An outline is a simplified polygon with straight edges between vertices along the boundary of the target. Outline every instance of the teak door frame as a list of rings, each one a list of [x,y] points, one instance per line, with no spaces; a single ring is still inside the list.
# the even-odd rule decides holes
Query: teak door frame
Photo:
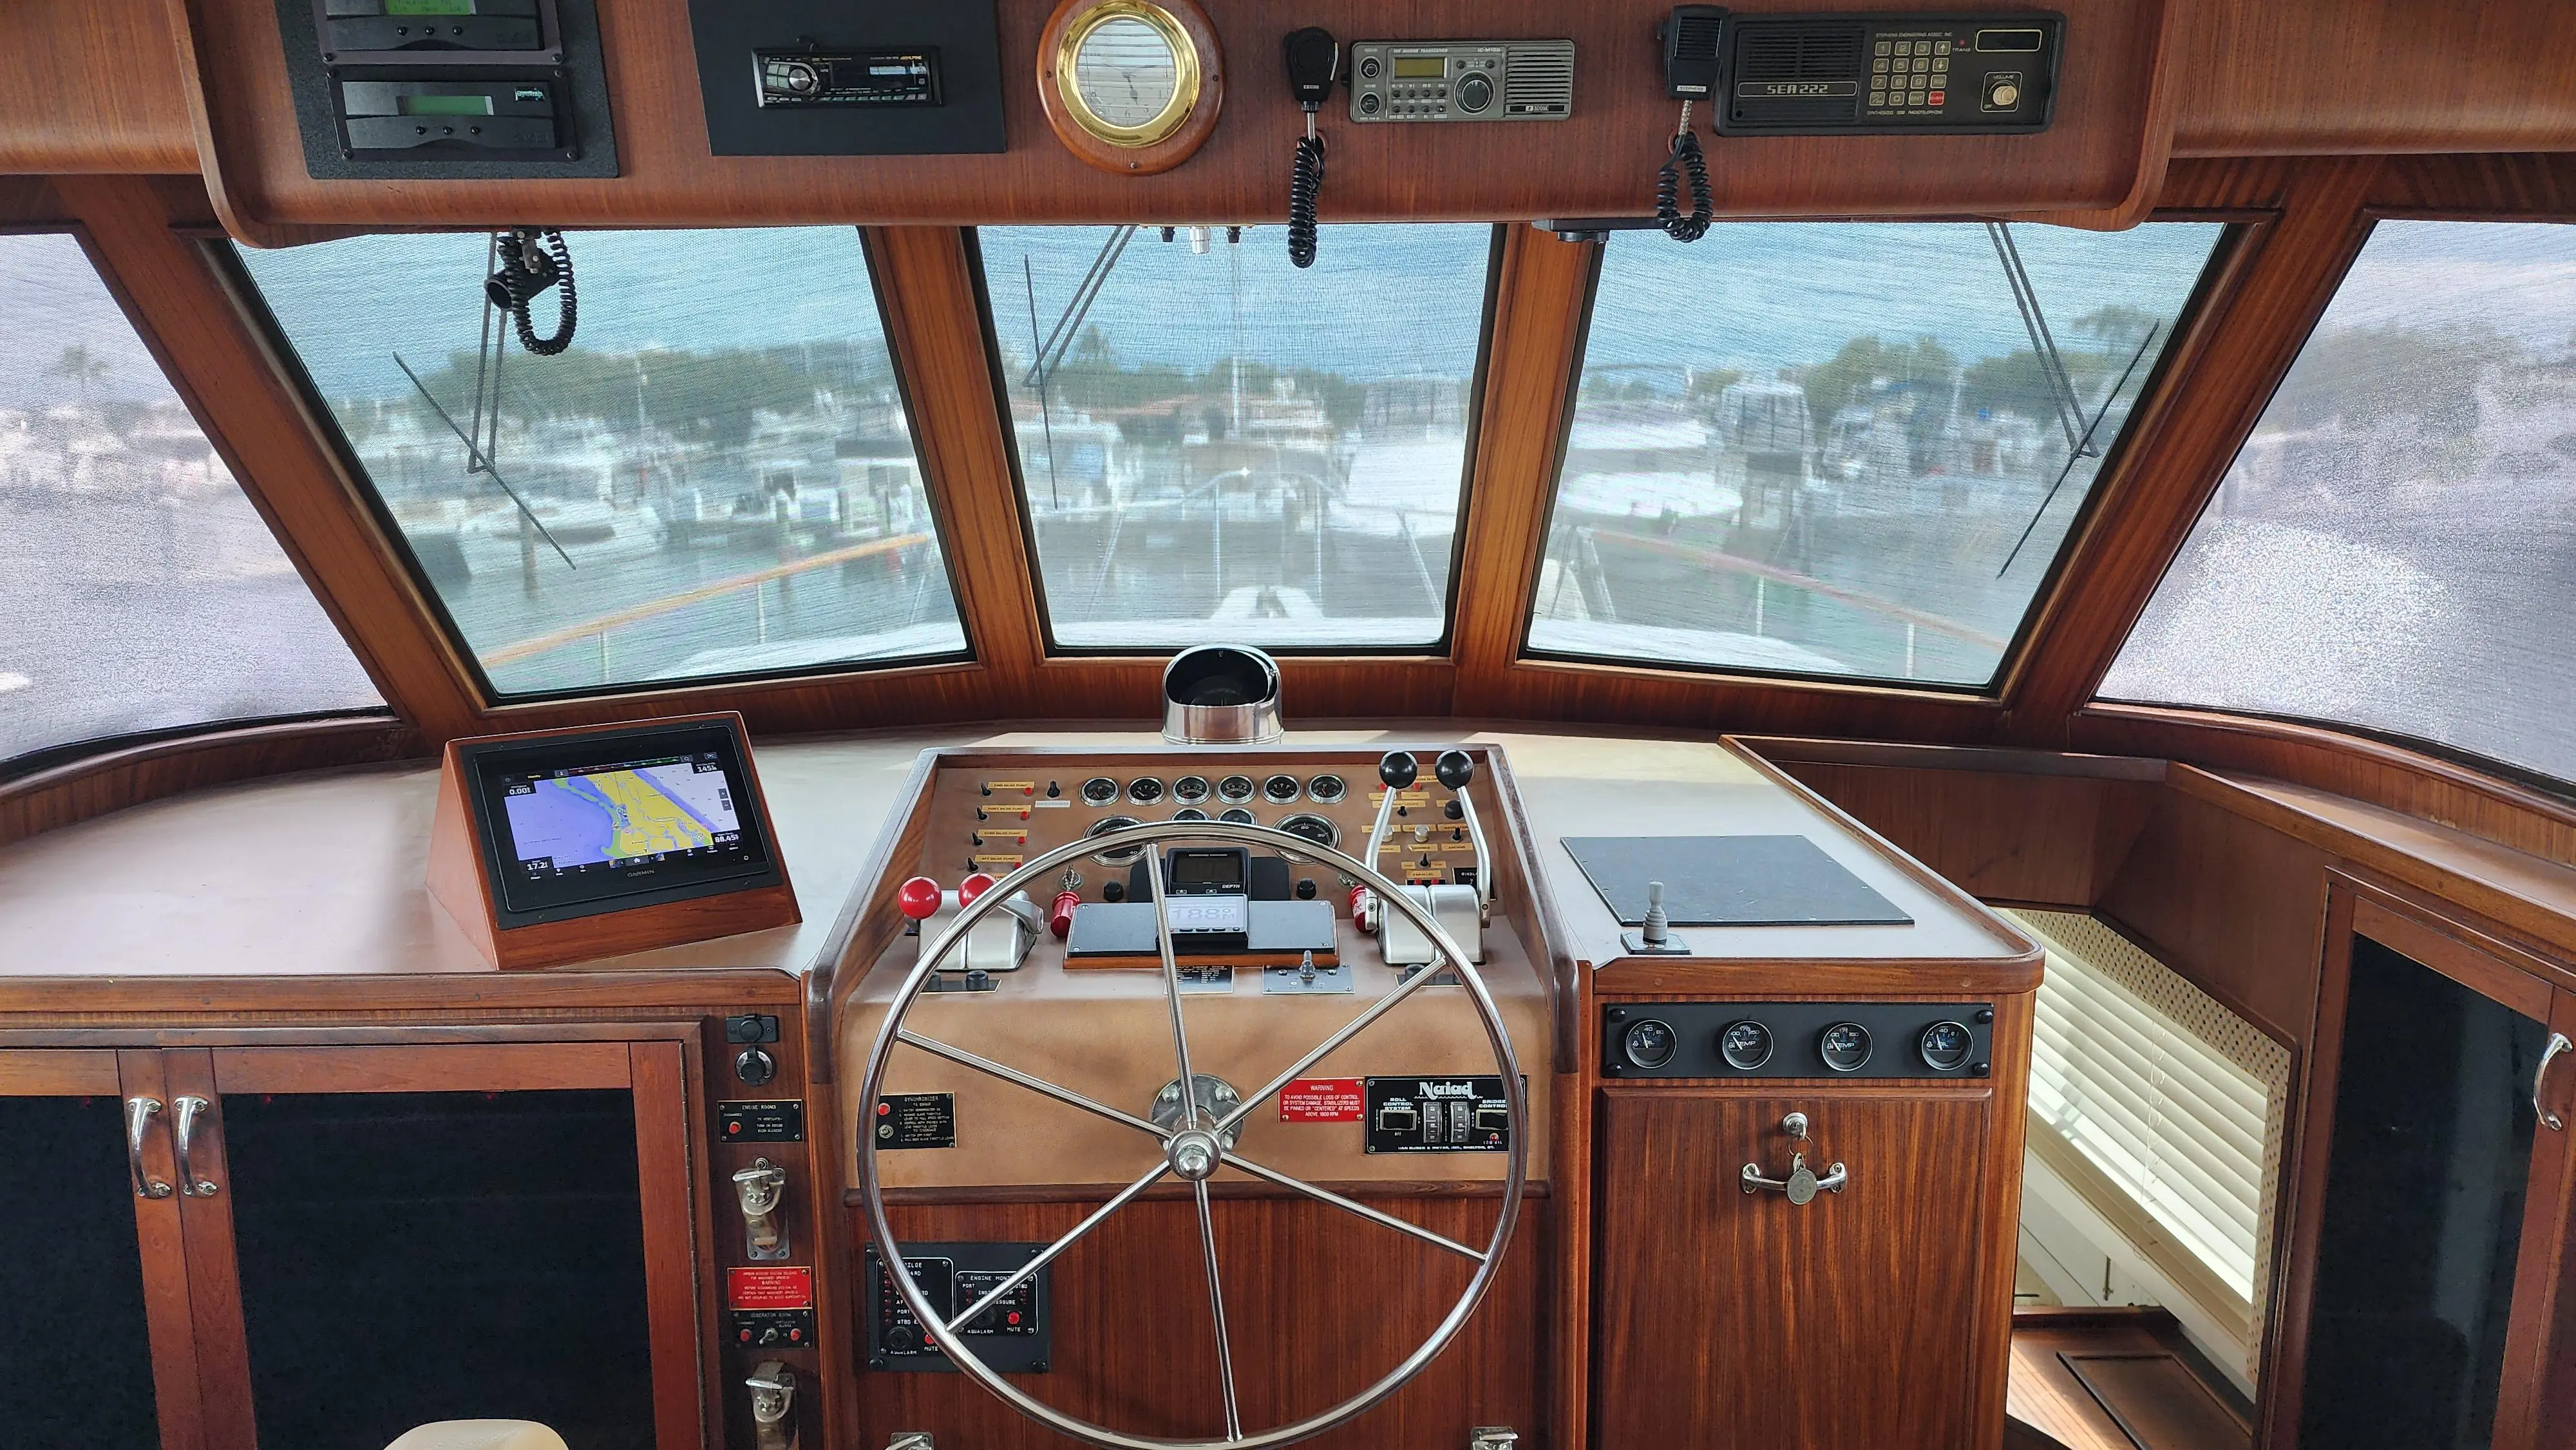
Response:
[[[2294,1142],[2305,1146],[2285,1183],[2279,1260],[2262,1358],[2255,1444],[2259,1450],[2282,1450],[2298,1444],[2319,1239],[2322,1227],[2355,937],[2368,937],[2484,997],[2576,1037],[2576,995],[2542,974],[2546,961],[2432,905],[2394,894],[2339,868],[2328,868],[2319,994]],[[2565,1241],[2576,1216],[2576,1129],[2554,1133],[2543,1125],[2535,1135],[2495,1431],[2494,1450],[2542,1450],[2576,1430],[2576,1261]]]
[[[180,1197],[177,1211],[184,1224],[187,1297],[206,1430],[201,1450],[258,1450],[250,1360],[232,1218],[230,1166],[225,1154],[222,1103],[226,1092],[321,1093],[615,1089],[632,1093],[657,1450],[696,1450],[723,1437],[717,1358],[707,1340],[711,1217],[697,1175],[707,1153],[695,1024],[624,1024],[620,1037],[588,1041],[403,1043],[332,1046],[175,1047],[124,1055],[159,1058],[172,1093],[200,1095],[212,1103],[191,1155],[191,1167],[218,1185],[213,1195]]]

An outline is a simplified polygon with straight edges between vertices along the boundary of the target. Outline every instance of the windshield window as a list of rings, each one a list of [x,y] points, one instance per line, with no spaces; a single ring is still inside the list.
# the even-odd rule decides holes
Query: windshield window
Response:
[[[2393,733],[2575,783],[2576,776],[2576,412],[2576,226],[2392,220],[2380,223],[2267,408],[2100,688],[2106,698],[2310,718]]]
[[[377,236],[239,255],[466,647],[499,695],[518,696],[959,655],[966,647],[857,232],[847,228],[569,233],[580,310],[573,346],[556,357],[533,356],[512,339],[479,362],[492,243],[483,234]],[[532,304],[535,330],[551,330],[555,293]]]
[[[1647,232],[1617,232],[1606,245],[1528,638],[1531,652],[1732,670],[1987,687],[2171,339],[2223,228],[2209,223],[2152,223],[2121,234],[1972,223],[1750,223],[1721,225],[1690,246]]]
[[[215,723],[380,708],[382,699],[70,235],[22,233],[0,242],[0,430],[0,777],[81,743]]]
[[[1215,641],[1310,649],[1435,645],[1444,637],[1495,231],[1485,225],[1326,226],[1314,268],[1294,269],[1275,229],[1229,241],[1226,229],[1106,227],[986,227],[979,234],[986,286],[1052,644],[1076,648],[1173,647]]]

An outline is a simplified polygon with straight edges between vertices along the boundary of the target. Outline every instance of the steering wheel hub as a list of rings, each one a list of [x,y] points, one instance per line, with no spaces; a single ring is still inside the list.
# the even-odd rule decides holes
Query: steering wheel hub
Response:
[[[1175,1175],[1186,1181],[1201,1182],[1212,1176],[1219,1164],[1223,1150],[1216,1135],[1202,1129],[1189,1129],[1175,1135],[1166,1146],[1166,1156]]]

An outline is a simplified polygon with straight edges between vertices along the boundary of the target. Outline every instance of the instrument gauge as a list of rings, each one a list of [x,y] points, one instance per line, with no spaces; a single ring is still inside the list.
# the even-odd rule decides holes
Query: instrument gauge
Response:
[[[1150,805],[1160,801],[1164,794],[1164,784],[1157,778],[1143,777],[1131,781],[1127,788],[1128,799],[1137,804]]]
[[[1623,1053],[1630,1064],[1642,1069],[1652,1070],[1661,1068],[1672,1060],[1677,1046],[1677,1038],[1672,1028],[1662,1021],[1649,1019],[1636,1024],[1629,1029],[1623,1041]]]
[[[1253,825],[1258,823],[1254,815],[1250,810],[1239,807],[1224,810],[1218,818],[1222,822],[1243,825]]]
[[[1207,799],[1211,792],[1211,785],[1203,776],[1187,775],[1172,781],[1171,794],[1174,800],[1183,804],[1196,804]]]
[[[1771,1058],[1774,1046],[1772,1034],[1766,1026],[1758,1021],[1743,1020],[1728,1025],[1719,1034],[1718,1043],[1720,1054],[1729,1065],[1740,1071],[1754,1071],[1765,1065]]]
[[[1175,812],[1172,819],[1177,822],[1205,822],[1210,818],[1204,810],[1193,807],[1185,807]]]
[[[1307,794],[1309,799],[1319,804],[1332,804],[1341,801],[1347,793],[1346,783],[1342,777],[1332,774],[1324,774],[1313,778],[1307,784]]]
[[[1284,774],[1277,774],[1267,778],[1262,787],[1263,795],[1273,804],[1284,804],[1296,801],[1301,795],[1303,787],[1296,777]]]
[[[1100,819],[1088,829],[1085,836],[1094,837],[1142,824],[1136,817],[1123,815],[1112,815]],[[1145,846],[1138,844],[1096,853],[1093,859],[1103,864],[1124,864],[1132,861],[1142,854]]]
[[[1222,779],[1216,787],[1217,797],[1229,804],[1240,804],[1250,801],[1256,793],[1256,785],[1250,777],[1243,775],[1231,775]]]
[[[1085,781],[1080,789],[1081,798],[1089,805],[1104,806],[1114,803],[1120,795],[1120,784],[1111,778],[1096,777]]]
[[[1847,1021],[1834,1024],[1824,1029],[1818,1040],[1819,1053],[1828,1069],[1840,1073],[1856,1072],[1869,1062],[1872,1050],[1872,1038],[1866,1028],[1857,1023]]]
[[[1918,1045],[1920,1056],[1927,1067],[1939,1072],[1955,1071],[1965,1065],[1973,1050],[1973,1036],[1966,1026],[1956,1021],[1942,1020],[1929,1025],[1921,1035]]]
[[[1299,836],[1325,848],[1337,848],[1340,838],[1339,826],[1326,817],[1311,813],[1298,813],[1277,822],[1277,829]]]

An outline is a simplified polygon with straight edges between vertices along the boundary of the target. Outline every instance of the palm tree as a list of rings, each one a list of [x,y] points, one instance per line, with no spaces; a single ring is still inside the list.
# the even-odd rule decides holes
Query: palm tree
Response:
[[[84,344],[74,343],[64,347],[57,360],[47,371],[51,375],[68,377],[75,382],[82,405],[86,407],[88,385],[95,380],[103,380],[111,374],[112,368],[105,360],[94,355]]]

